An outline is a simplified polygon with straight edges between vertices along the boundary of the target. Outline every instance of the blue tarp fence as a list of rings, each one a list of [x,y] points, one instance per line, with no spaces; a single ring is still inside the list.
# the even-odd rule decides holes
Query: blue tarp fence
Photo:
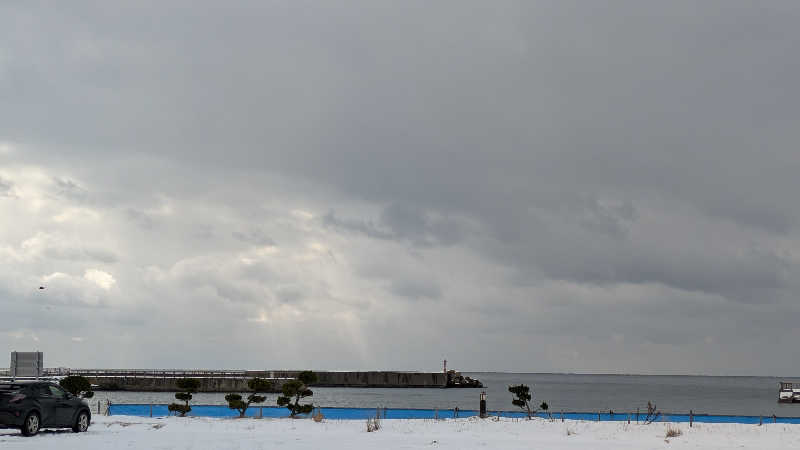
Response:
[[[694,414],[693,421],[699,423],[729,423],[752,424],[767,423],[800,424],[800,417],[749,416]],[[388,419],[451,419],[455,417],[455,409],[407,409],[379,408],[381,417]],[[162,417],[171,415],[166,404],[110,404],[108,410],[110,415],[121,415],[147,417]],[[542,418],[564,419],[568,420],[603,421],[636,421],[636,414],[620,413],[611,414],[607,413],[573,412],[560,412],[548,414],[539,412],[536,416]],[[322,407],[318,408],[327,419],[344,420],[365,420],[376,415],[377,408],[354,408]],[[223,405],[191,405],[192,411],[187,415],[199,417],[237,417],[239,413]],[[249,417],[277,418],[288,417],[287,408],[274,406],[251,406],[245,414]],[[678,422],[689,422],[690,418],[689,414],[676,414],[668,413],[661,416],[657,421]],[[526,418],[526,413],[517,411],[490,411],[489,415],[511,418]],[[458,418],[478,416],[478,410],[458,410]],[[643,421],[646,414],[640,414],[639,421]]]

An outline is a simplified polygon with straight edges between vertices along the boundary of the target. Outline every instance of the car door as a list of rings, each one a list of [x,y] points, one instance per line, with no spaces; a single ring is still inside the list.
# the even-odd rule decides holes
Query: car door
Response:
[[[56,426],[71,426],[72,416],[75,409],[66,392],[61,388],[55,385],[49,385],[48,387],[55,401],[56,420],[57,424]]]
[[[41,414],[41,423],[40,427],[44,428],[47,427],[53,427],[58,426],[57,421],[56,401],[47,385],[38,385],[33,387],[39,406]]]

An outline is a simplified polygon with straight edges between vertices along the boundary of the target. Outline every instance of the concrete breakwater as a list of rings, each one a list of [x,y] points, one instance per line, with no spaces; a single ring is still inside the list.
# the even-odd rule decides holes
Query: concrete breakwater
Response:
[[[87,377],[91,384],[99,386],[95,390],[130,391],[171,392],[175,392],[179,391],[175,382],[180,378],[119,377],[111,377],[95,376],[93,377]],[[200,387],[198,392],[241,392],[249,390],[247,386],[247,379],[239,378],[197,378],[200,382]],[[275,385],[272,392],[280,392],[280,385]]]
[[[197,370],[193,371],[173,370],[134,370],[106,369],[86,370],[76,369],[68,372],[73,375],[81,375],[87,377],[91,383],[98,386],[99,390],[150,391],[177,392],[176,381],[181,378],[197,378],[200,382],[199,392],[227,392],[247,390],[247,381],[254,377],[266,378],[273,381],[275,392],[279,392],[283,382],[294,378],[301,372],[296,370],[258,371],[239,371]],[[327,387],[394,388],[441,388],[452,387],[452,374],[423,372],[378,371],[354,372],[315,371],[320,379],[314,386]]]

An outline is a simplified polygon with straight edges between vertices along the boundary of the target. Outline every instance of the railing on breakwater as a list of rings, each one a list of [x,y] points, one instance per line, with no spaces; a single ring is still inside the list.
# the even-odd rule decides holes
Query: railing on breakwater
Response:
[[[64,374],[62,370],[57,373],[53,373],[46,369],[45,373],[49,375],[78,375],[86,377],[119,377],[142,378],[251,378],[257,376],[273,378],[269,374],[262,371],[230,370],[184,369],[162,369],[158,370],[150,369],[68,369]]]
[[[182,378],[195,378],[201,381],[200,392],[220,392],[245,389],[247,379],[257,377],[273,380],[277,388],[284,380],[296,378],[301,371],[297,370],[225,370],[203,369],[76,369],[59,368],[45,370],[45,376],[81,375],[89,379],[91,383],[98,385],[99,389],[114,390],[166,391],[175,390],[175,380]],[[352,372],[343,371],[315,371],[319,381],[313,385],[319,387],[406,388],[480,387],[479,382],[474,385],[466,385],[450,382],[452,377],[464,378],[457,373],[429,372],[377,371]]]
[[[242,370],[210,369],[68,369],[64,368],[52,369],[45,368],[44,372],[46,376],[69,375],[79,375],[87,377],[150,377],[183,378],[187,377],[198,378],[251,378],[256,377],[274,379],[288,379],[295,378],[302,371],[298,370]],[[331,374],[357,374],[363,376],[370,374],[392,374],[406,376],[414,376],[431,374],[438,376],[443,375],[437,372],[430,373],[426,372],[402,371],[315,371],[318,375]]]

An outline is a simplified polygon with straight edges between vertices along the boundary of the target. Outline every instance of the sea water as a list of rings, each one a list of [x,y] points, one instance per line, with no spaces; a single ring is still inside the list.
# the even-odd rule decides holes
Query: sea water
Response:
[[[797,380],[768,377],[732,377],[632,375],[536,374],[494,373],[463,373],[484,382],[484,389],[396,388],[332,388],[316,387],[311,401],[317,406],[344,408],[371,408],[449,410],[457,407],[462,410],[478,410],[480,391],[487,392],[487,406],[490,411],[508,411],[517,408],[511,404],[512,396],[507,389],[511,384],[525,384],[530,387],[534,397],[532,403],[537,406],[542,402],[547,402],[552,413],[573,412],[626,414],[646,411],[648,401],[654,403],[661,412],[676,414],[702,414],[795,417],[800,417],[800,404],[777,404],[778,382]],[[96,407],[98,400],[104,405],[107,400],[115,404],[166,404],[174,401],[174,394],[165,392],[108,392],[97,392],[91,402]],[[225,405],[224,393],[195,393],[191,404]],[[274,405],[278,394],[267,394],[265,405]]]

